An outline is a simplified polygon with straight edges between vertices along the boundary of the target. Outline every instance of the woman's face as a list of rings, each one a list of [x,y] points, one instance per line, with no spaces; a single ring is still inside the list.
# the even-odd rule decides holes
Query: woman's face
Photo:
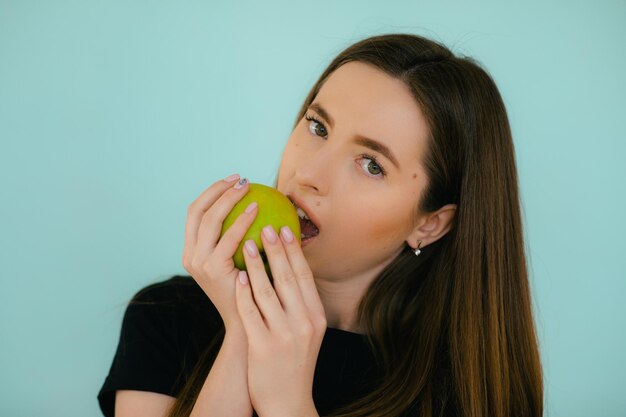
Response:
[[[426,121],[413,97],[402,81],[393,78],[371,65],[359,62],[348,62],[333,72],[324,84],[303,118],[290,135],[282,157],[278,177],[277,188],[300,203],[319,228],[319,234],[307,242],[303,242],[303,251],[316,278],[340,280],[375,271],[379,272],[403,250],[417,223],[417,203],[426,182],[422,161],[429,133]]]

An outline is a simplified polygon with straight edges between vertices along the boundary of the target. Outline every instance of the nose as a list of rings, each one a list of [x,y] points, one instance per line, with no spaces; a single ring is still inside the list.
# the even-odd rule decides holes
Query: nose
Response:
[[[329,146],[323,146],[304,156],[303,159],[296,170],[295,175],[298,186],[304,190],[320,195],[324,195],[328,193],[330,181],[333,175],[333,160]]]

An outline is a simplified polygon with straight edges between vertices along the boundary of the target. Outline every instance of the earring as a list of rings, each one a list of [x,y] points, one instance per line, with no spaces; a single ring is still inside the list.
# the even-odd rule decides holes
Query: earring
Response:
[[[414,251],[415,255],[418,256],[421,252],[420,248],[422,241],[420,241],[422,240],[418,241],[418,246]]]

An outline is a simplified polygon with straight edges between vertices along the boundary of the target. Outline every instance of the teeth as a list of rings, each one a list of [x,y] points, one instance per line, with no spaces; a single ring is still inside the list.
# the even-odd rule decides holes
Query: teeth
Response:
[[[305,219],[310,220],[306,214],[301,208],[297,207],[296,210],[299,217]]]

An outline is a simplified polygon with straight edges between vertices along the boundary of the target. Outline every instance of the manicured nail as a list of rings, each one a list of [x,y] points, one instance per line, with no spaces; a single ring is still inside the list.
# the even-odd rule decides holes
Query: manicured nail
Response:
[[[244,187],[244,185],[248,183],[248,182],[247,178],[242,178],[235,184],[234,188],[236,189],[240,189]]]
[[[255,257],[259,255],[258,249],[254,241],[252,240],[247,240],[244,245],[248,254],[252,257]]]
[[[277,239],[277,235],[274,229],[271,225],[270,225],[263,227],[263,233],[266,239],[271,243],[276,243]]]
[[[241,283],[241,284],[245,285],[248,283],[248,279],[246,271],[240,271],[238,275],[239,279],[239,280]]]
[[[281,229],[281,235],[285,242],[290,243],[294,240],[294,235],[293,233],[288,226],[283,226]]]
[[[240,175],[238,174],[233,174],[223,179],[223,181],[227,182],[231,182],[240,178]]]
[[[249,214],[250,213],[256,208],[258,204],[255,202],[253,202],[249,204],[245,210],[245,213]]]

